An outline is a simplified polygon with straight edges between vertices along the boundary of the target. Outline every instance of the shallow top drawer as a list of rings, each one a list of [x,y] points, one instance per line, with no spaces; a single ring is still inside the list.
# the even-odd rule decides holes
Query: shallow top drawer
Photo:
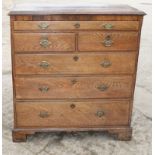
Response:
[[[42,31],[49,30],[97,30],[95,29],[100,30],[138,30],[139,28],[139,22],[137,21],[14,21],[14,30],[38,30]]]

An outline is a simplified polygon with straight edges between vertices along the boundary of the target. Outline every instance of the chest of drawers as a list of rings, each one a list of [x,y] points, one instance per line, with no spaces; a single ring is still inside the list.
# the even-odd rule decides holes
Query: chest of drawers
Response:
[[[11,28],[12,61],[14,116],[14,128],[12,132],[13,137],[13,141],[17,142],[26,140],[27,135],[38,132],[67,131],[106,131],[113,135],[117,140],[130,140],[132,135],[131,120],[134,90],[135,85],[137,65],[139,50],[140,36],[143,17],[145,13],[131,7],[122,5],[123,6],[77,7],[56,7],[48,5],[28,5],[18,5],[10,12]]]

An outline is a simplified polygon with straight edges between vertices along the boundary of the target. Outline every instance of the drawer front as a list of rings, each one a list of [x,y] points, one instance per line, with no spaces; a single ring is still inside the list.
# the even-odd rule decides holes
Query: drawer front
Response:
[[[74,51],[75,49],[75,37],[74,33],[15,33],[13,34],[14,40],[14,50],[17,52],[28,52],[35,51],[33,52],[46,51]]]
[[[106,100],[108,101],[104,101],[92,102],[94,101],[86,102],[57,102],[59,101],[53,102],[17,102],[16,105],[16,112],[17,118],[16,116],[17,127],[71,127],[101,127],[110,125],[128,125],[129,121],[129,105],[130,105],[129,101],[122,101],[124,100],[116,101],[110,101]]]
[[[37,30],[41,31],[58,30],[97,30],[95,29],[102,30],[138,30],[139,28],[139,21],[14,21],[14,30]]]
[[[138,32],[134,32],[132,31],[130,32],[79,32],[78,39],[78,50],[81,51],[108,51],[125,50],[137,50],[138,48]]]
[[[73,98],[124,98],[131,97],[132,89],[132,80],[133,82],[132,76],[102,76],[104,77],[98,76],[100,77],[21,77],[15,78],[16,92],[16,98],[19,99],[54,99],[61,98],[59,99],[68,98],[66,99]]]
[[[17,54],[15,57],[15,62],[16,74],[69,74],[119,74],[134,73],[135,70],[136,54],[135,52],[115,52],[111,53],[106,52],[108,53],[98,54],[37,54],[39,55],[31,54]]]

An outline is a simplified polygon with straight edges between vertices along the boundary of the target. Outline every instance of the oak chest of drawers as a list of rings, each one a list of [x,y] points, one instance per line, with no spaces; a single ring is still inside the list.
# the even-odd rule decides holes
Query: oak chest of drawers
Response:
[[[27,135],[37,132],[66,131],[106,131],[115,136],[116,139],[123,140],[130,140],[132,135],[131,118],[137,66],[141,29],[143,17],[145,13],[131,7],[122,5],[123,6],[77,7],[58,7],[42,5],[30,5],[18,5],[10,12],[11,26],[12,62],[13,87],[14,101],[14,120],[13,141],[25,141]]]

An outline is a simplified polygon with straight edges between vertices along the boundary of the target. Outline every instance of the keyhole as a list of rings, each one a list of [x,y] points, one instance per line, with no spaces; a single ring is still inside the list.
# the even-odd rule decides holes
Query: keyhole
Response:
[[[79,57],[77,56],[75,56],[73,57],[74,61],[78,61]]]
[[[75,108],[75,104],[71,104],[70,106],[72,109]]]

